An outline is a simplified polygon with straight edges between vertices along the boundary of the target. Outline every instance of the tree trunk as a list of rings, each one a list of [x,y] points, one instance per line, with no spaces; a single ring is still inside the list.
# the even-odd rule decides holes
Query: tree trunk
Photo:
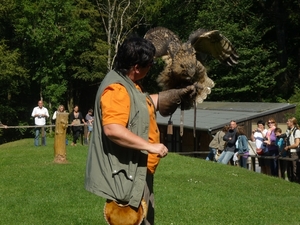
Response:
[[[67,161],[66,158],[66,130],[68,126],[68,113],[57,113],[56,118],[55,134],[54,145],[54,153],[55,157],[54,162],[59,163],[63,163]]]

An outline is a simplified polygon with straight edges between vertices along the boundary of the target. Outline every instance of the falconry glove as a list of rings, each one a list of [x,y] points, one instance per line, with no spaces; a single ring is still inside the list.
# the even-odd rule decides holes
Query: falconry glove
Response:
[[[184,88],[176,89],[172,89],[165,91],[159,92],[158,97],[158,110],[162,116],[168,116],[173,114],[176,110],[178,106],[182,106],[182,104],[185,104],[184,108],[186,109],[191,107],[192,105],[189,103],[193,101],[197,95],[197,90],[202,88],[195,84],[194,84],[188,86]]]

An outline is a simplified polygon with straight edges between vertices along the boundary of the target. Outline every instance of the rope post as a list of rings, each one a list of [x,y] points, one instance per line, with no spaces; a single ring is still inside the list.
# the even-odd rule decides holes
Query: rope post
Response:
[[[55,159],[54,157],[54,162],[59,163],[64,163],[67,161],[66,158],[66,132],[68,125],[68,113],[57,113],[56,118],[55,134],[54,145],[54,153]]]
[[[86,145],[88,144],[87,135],[88,131],[88,127],[85,123],[84,128],[84,132],[83,137],[84,139],[83,144]]]
[[[41,143],[42,145],[46,145],[45,141],[46,143],[45,136],[45,127],[43,127],[45,126],[41,127]]]

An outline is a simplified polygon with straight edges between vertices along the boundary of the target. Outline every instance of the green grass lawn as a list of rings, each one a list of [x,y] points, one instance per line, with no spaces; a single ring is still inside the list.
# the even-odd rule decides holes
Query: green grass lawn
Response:
[[[209,162],[205,160],[178,155],[170,152],[167,157],[162,159],[156,173],[154,186],[156,201],[156,225],[187,225],[210,224],[300,224],[300,185],[236,167]],[[47,224],[55,225],[74,224],[96,224],[105,225],[103,214],[104,199],[85,191],[84,186],[84,178],[87,150],[87,146],[67,146],[67,164],[57,164],[53,163],[54,158],[53,139],[47,138],[47,146],[33,147],[33,139],[27,139],[0,145],[0,225],[13,224],[32,225]]]

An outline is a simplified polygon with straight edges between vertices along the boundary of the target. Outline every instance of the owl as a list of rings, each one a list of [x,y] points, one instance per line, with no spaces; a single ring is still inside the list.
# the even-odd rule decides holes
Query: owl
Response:
[[[159,75],[157,79],[157,84],[164,90],[183,87],[188,85],[195,84],[198,86],[197,94],[196,98],[185,104],[184,109],[188,109],[192,106],[193,102],[200,103],[207,98],[207,95],[211,93],[211,90],[214,86],[214,82],[208,77],[206,69],[202,63],[206,56],[209,55],[223,63],[232,66],[238,63],[239,56],[230,41],[217,30],[208,31],[203,29],[199,29],[191,33],[187,42],[183,43],[180,40],[171,30],[163,27],[156,27],[146,32],[144,38],[152,42],[156,49],[155,58],[161,58],[165,61],[165,66],[163,70]]]

